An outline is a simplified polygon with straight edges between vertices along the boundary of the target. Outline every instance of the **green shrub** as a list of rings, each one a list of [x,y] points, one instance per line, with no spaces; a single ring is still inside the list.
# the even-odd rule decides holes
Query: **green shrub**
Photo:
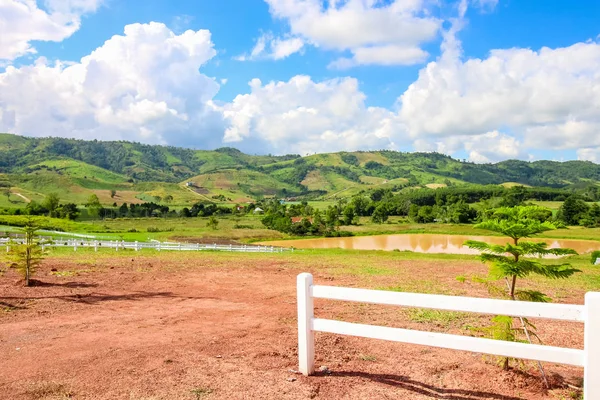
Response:
[[[599,251],[595,251],[591,253],[591,263],[594,264],[595,264],[597,259],[600,259],[600,249]]]

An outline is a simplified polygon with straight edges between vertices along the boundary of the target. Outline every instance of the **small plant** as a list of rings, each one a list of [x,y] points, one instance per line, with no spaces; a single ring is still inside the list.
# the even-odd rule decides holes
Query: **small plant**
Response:
[[[558,229],[555,225],[549,222],[542,222],[536,218],[544,209],[536,206],[518,206],[510,208],[506,207],[497,209],[493,214],[491,219],[478,224],[474,228],[487,230],[499,233],[512,239],[512,243],[508,243],[504,245],[493,245],[478,241],[466,241],[466,245],[481,252],[480,259],[489,266],[489,281],[504,279],[507,287],[507,296],[512,300],[518,300],[540,302],[546,302],[550,300],[546,295],[538,291],[530,290],[517,290],[517,279],[526,277],[532,274],[540,275],[552,279],[565,279],[580,271],[565,262],[554,264],[547,264],[534,257],[551,256],[561,257],[577,254],[574,250],[562,248],[548,248],[547,243],[519,241],[523,238],[528,238],[547,231]],[[489,336],[495,339],[513,341],[520,341],[521,333],[530,341],[531,328],[536,329],[524,318],[520,318],[521,327],[517,329],[513,328],[513,317],[498,316],[493,319],[488,331]],[[509,358],[504,358],[503,369],[509,369]],[[492,287],[488,281],[488,287]]]
[[[31,277],[36,271],[43,261],[45,254],[40,241],[34,236],[38,228],[30,220],[27,225],[22,229],[25,235],[23,243],[15,242],[11,243],[8,255],[10,266],[22,274],[25,280],[25,286],[30,286],[31,282]]]
[[[210,394],[214,391],[211,390],[213,389],[200,387],[198,388],[192,389],[191,392],[194,396],[195,395],[197,400],[201,399],[201,398]]]
[[[360,360],[364,361],[373,362],[377,361],[377,359],[375,356],[362,354],[359,357]]]
[[[591,253],[591,263],[595,266],[599,259],[600,261],[600,251],[595,251]]]
[[[407,309],[406,312],[409,319],[414,322],[421,323],[432,323],[442,327],[447,327],[455,321],[459,321],[469,316],[465,313],[438,310],[414,308],[415,309]]]
[[[209,227],[214,230],[217,230],[218,228],[219,221],[218,220],[215,216],[210,216],[206,226]]]
[[[232,227],[235,229],[252,229],[255,228],[251,225],[240,224],[236,224]]]

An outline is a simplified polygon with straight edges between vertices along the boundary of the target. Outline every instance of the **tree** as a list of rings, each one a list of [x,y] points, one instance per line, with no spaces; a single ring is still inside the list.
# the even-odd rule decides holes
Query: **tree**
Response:
[[[375,209],[373,213],[371,218],[374,223],[382,224],[388,220],[388,212],[384,204],[379,204]]]
[[[518,206],[513,208],[500,208],[496,210],[491,219],[476,225],[475,228],[488,230],[499,233],[512,239],[512,243],[508,243],[504,245],[494,245],[483,242],[470,240],[465,243],[469,248],[481,251],[480,259],[490,266],[489,270],[490,280],[505,279],[508,291],[508,295],[511,300],[517,300],[544,302],[549,300],[545,294],[532,290],[516,290],[517,279],[526,277],[532,273],[554,279],[562,279],[567,278],[580,271],[571,267],[570,263],[546,264],[533,257],[546,256],[565,256],[577,254],[574,250],[562,248],[548,248],[547,243],[526,241],[519,241],[524,238],[528,238],[547,231],[557,229],[551,222],[542,222],[530,216],[538,215],[540,211],[538,206]],[[516,340],[516,330],[512,328],[513,324],[512,317],[498,316],[494,318],[494,337],[506,340]],[[521,319],[522,329],[529,338],[528,323],[525,319]],[[508,369],[510,361],[507,357],[504,361],[504,369]]]
[[[600,206],[595,202],[589,209],[589,210],[583,217],[580,221],[582,225],[591,228],[600,226]]]
[[[31,277],[35,272],[44,259],[45,253],[39,241],[35,238],[35,234],[38,228],[29,220],[23,229],[25,236],[23,244],[14,242],[10,245],[10,250],[8,254],[9,259],[11,262],[10,266],[20,272],[23,276],[25,280],[25,286],[30,286],[31,282]]]
[[[326,226],[330,229],[335,229],[340,223],[339,217],[340,215],[340,211],[337,205],[333,205],[335,206],[330,206],[326,209],[325,216],[325,222]]]
[[[74,220],[78,217],[79,213],[79,210],[76,204],[72,203],[67,203],[69,204],[64,204],[59,207],[56,211],[56,215],[57,217],[67,219]]]
[[[504,193],[502,197],[502,206],[509,207],[513,207],[517,206],[522,205],[526,198],[527,194],[525,187],[519,185],[511,188]]]
[[[88,213],[91,215],[89,216],[98,217],[102,208],[102,206],[97,195],[96,194],[92,194],[88,199],[86,206],[88,209]]]
[[[173,196],[169,194],[170,195],[165,196],[164,201],[169,204],[173,201]]]
[[[113,198],[115,197],[117,193],[116,190],[112,189],[110,191],[110,197]]]
[[[343,212],[343,221],[344,225],[352,225],[354,222],[356,215],[354,206],[350,204],[349,204],[344,207]]]
[[[207,223],[207,227],[209,227],[214,230],[217,230],[219,222],[217,218],[214,216],[210,216],[208,221]]]
[[[564,202],[559,209],[557,214],[557,218],[562,221],[567,225],[579,225],[581,221],[589,211],[589,207],[586,202],[576,196],[571,195]]]

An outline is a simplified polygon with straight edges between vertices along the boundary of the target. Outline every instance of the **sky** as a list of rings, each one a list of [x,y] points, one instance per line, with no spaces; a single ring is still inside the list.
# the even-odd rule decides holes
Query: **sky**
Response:
[[[301,154],[361,150],[436,151],[478,163],[515,159],[588,160],[600,163],[600,1],[429,0],[0,0],[0,131],[28,136],[130,141],[204,149],[232,146],[251,154]]]

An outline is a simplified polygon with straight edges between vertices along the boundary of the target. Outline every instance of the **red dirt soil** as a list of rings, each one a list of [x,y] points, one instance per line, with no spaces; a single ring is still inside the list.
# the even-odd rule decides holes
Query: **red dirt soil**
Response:
[[[91,267],[60,259],[49,259],[38,273],[39,285],[28,288],[21,287],[12,271],[0,279],[0,305],[11,311],[0,313],[0,399],[287,399],[483,399],[498,400],[570,398],[572,391],[566,384],[581,385],[582,369],[557,365],[545,365],[554,389],[545,391],[534,363],[529,363],[505,373],[490,359],[478,354],[327,334],[316,334],[317,366],[327,366],[329,370],[308,378],[294,373],[297,365],[295,278],[304,266],[293,260],[284,264],[280,259],[241,259],[242,266],[232,266],[230,261],[195,254],[185,263],[170,261],[168,257],[102,258]],[[316,303],[316,314],[321,317],[418,329],[465,333],[458,328],[412,322],[399,308],[320,301]],[[582,327],[577,324],[542,322],[537,330],[547,344],[582,348]],[[352,277],[337,278],[313,270],[316,283],[356,287],[356,279]],[[424,274],[436,267],[421,261],[405,261],[405,268],[414,268]],[[73,276],[56,276],[49,274],[52,267],[62,271],[81,271]],[[451,267],[448,276],[456,276],[462,267]]]

